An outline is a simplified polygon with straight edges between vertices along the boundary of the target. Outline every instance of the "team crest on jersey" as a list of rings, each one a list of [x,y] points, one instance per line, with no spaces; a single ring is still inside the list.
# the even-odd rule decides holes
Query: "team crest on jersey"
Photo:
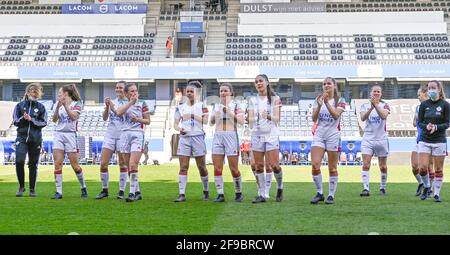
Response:
[[[439,105],[436,109],[436,111],[440,112],[442,109]]]
[[[34,111],[35,113],[39,112],[39,109],[35,108]]]
[[[300,148],[301,150],[305,150],[307,146],[307,144],[305,143],[300,143]]]

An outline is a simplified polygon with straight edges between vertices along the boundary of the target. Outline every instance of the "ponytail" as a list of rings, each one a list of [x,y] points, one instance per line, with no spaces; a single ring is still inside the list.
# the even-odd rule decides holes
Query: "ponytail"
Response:
[[[324,81],[329,80],[331,80],[334,85],[333,93],[335,105],[335,109],[338,105],[338,103],[340,98],[338,93],[337,82],[333,77],[326,77],[324,80]]]
[[[68,94],[74,102],[75,101],[81,101],[81,97],[77,89],[75,84],[67,84],[69,85],[64,85],[62,88],[63,91],[68,93]]]
[[[267,92],[267,99],[270,106],[272,102],[272,97],[277,95],[275,93],[272,89],[270,85],[269,80],[267,76],[268,75],[263,74],[259,74],[258,76],[257,74],[257,77],[261,77],[264,78],[267,82],[267,88],[266,86]]]
[[[30,84],[26,86],[24,95],[22,99],[23,100],[28,100],[28,94],[32,88],[38,90],[38,95],[37,99],[40,99],[42,97],[43,91],[42,85],[39,83],[30,83]]]

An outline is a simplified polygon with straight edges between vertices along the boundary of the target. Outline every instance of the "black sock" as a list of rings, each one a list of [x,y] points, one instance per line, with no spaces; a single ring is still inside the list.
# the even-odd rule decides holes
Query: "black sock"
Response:
[[[29,167],[29,179],[30,191],[34,191],[35,189],[36,182],[37,176],[37,165],[35,164],[30,164]]]
[[[20,188],[24,188],[24,162],[17,162],[16,160],[16,171],[17,177],[19,184]]]

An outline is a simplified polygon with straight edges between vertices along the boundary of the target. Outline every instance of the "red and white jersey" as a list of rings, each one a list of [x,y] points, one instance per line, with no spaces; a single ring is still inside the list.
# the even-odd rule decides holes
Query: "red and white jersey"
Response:
[[[266,96],[257,96],[255,97],[251,97],[249,101],[248,109],[253,111],[254,116],[253,117],[254,121],[252,131],[252,135],[260,136],[264,135],[279,136],[279,128],[275,122],[262,117],[262,115],[265,111],[268,115],[273,116],[273,113],[276,108],[281,108],[282,104],[281,99],[277,96],[273,96],[270,105]]]
[[[383,120],[378,114],[376,110],[373,109],[365,122],[365,125],[363,139],[374,140],[382,140],[387,139],[388,135],[387,136],[386,123],[386,119]],[[390,114],[390,109],[388,103],[381,102],[376,106],[382,109],[387,110]],[[367,112],[371,107],[371,103],[366,103],[361,105],[361,112]]]
[[[149,108],[147,104],[144,100],[138,100],[135,104],[130,107],[124,115],[124,119],[122,125],[122,131],[139,131],[143,132],[144,130],[144,124],[137,122],[135,122],[131,121],[132,117],[141,118],[143,118],[144,114],[148,113],[149,112]]]
[[[59,116],[58,121],[55,127],[55,131],[62,132],[76,132],[78,127],[78,118],[74,120],[71,119],[65,109],[64,106],[60,106],[59,111]],[[72,101],[70,105],[69,106],[70,111],[74,111],[79,113],[80,115],[81,113],[82,107],[82,103],[78,101]]]
[[[335,120],[328,110],[327,106],[323,103],[320,109],[316,128],[314,134],[323,137],[327,137],[333,134],[340,132],[340,117]],[[345,110],[345,99],[340,97],[336,106],[335,101],[333,97],[333,99],[329,100],[329,105],[334,109],[342,108],[340,109]],[[314,100],[313,109],[315,109],[319,107],[316,100],[315,102]]]
[[[193,105],[188,104],[188,102],[186,102],[177,106],[175,113],[175,119],[179,119],[181,124],[179,125],[183,128],[186,133],[184,136],[191,136],[204,135],[203,123],[195,119],[193,115],[199,116],[203,116],[208,114],[208,108],[202,102],[198,102]],[[186,119],[182,118],[186,115],[193,116]]]

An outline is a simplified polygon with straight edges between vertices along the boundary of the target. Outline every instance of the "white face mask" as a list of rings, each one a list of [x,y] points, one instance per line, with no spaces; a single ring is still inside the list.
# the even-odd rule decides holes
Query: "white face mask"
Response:
[[[31,96],[28,96],[28,100],[32,101],[36,101],[38,99]]]

